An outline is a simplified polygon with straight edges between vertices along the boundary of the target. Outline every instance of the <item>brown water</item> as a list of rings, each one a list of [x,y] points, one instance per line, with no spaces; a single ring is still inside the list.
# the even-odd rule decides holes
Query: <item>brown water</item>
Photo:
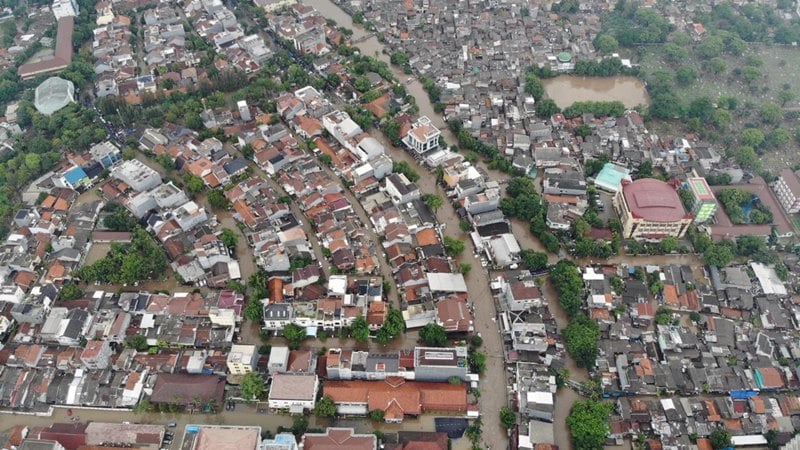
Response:
[[[548,96],[554,100],[559,107],[564,108],[576,102],[583,101],[621,101],[627,108],[632,108],[638,105],[649,105],[649,98],[643,82],[637,78],[630,76],[600,77],[586,77],[564,75],[542,81]]]

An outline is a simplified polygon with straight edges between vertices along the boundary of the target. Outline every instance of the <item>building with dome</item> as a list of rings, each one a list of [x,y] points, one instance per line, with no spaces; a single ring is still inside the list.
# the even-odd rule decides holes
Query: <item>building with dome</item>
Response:
[[[74,95],[75,91],[74,84],[70,81],[57,77],[51,77],[46,80],[36,88],[34,104],[35,108],[42,114],[49,116],[71,103],[75,102]]]

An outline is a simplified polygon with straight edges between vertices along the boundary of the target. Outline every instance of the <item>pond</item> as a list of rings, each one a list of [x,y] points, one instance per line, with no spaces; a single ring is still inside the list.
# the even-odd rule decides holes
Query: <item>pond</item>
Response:
[[[585,101],[621,101],[628,109],[640,105],[649,105],[649,97],[646,91],[644,83],[636,77],[628,76],[600,77],[586,77],[567,75],[562,75],[554,78],[542,80],[547,94],[561,108],[565,108],[576,102]]]

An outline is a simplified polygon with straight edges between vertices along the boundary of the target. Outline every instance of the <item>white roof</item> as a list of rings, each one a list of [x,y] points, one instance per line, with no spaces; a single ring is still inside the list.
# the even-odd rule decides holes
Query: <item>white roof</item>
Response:
[[[527,403],[546,404],[553,405],[553,394],[549,392],[532,391],[528,391],[526,395],[526,399]]]
[[[761,263],[753,262],[751,266],[755,274],[758,279],[764,293],[764,294],[787,295],[787,291],[785,286],[782,281],[778,277],[774,269]]]
[[[346,292],[348,279],[346,275],[330,275],[328,283],[328,291],[335,295],[344,295]]]
[[[583,275],[583,279],[589,281],[596,281],[603,280],[605,276],[601,273],[597,273],[593,267],[587,267],[584,272]]]
[[[444,273],[427,273],[426,275],[430,290],[433,292],[439,291],[444,292],[467,292],[467,287],[464,278],[462,274]]]
[[[760,446],[767,445],[767,439],[762,435],[746,435],[744,436],[732,436],[731,440],[735,447],[744,446]]]
[[[153,328],[155,325],[155,315],[153,314],[144,314],[141,319],[140,328],[144,329]]]

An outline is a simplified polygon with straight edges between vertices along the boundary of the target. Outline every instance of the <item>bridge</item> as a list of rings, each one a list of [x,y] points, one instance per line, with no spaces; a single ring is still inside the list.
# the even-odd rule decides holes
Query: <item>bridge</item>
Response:
[[[377,35],[376,34],[375,32],[371,32],[367,34],[351,41],[351,45],[356,45],[365,41]]]

